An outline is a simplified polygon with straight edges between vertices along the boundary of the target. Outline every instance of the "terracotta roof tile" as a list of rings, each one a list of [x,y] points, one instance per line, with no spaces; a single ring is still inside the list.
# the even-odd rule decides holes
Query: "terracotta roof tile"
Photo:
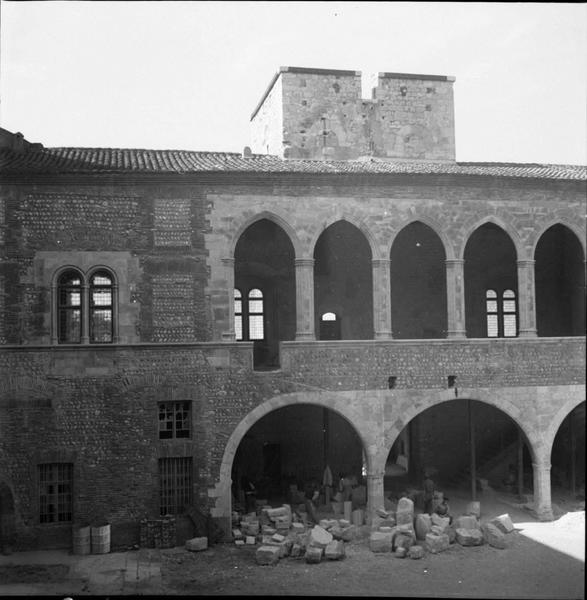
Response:
[[[572,180],[587,180],[587,166],[574,165],[500,163],[463,162],[447,163],[400,161],[372,158],[347,161],[325,160],[284,159],[271,155],[256,155],[246,158],[237,153],[166,150],[92,148],[76,148],[58,147],[36,149],[21,153],[4,150],[0,152],[0,173],[23,174],[40,174],[61,173],[66,174],[110,173],[131,174],[236,172],[247,173],[402,174],[444,174]]]

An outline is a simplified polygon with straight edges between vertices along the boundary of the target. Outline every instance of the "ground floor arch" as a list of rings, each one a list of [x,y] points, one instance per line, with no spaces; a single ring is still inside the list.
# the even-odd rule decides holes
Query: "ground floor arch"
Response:
[[[14,498],[11,490],[6,482],[0,480],[0,551],[9,551],[14,545],[16,532]]]
[[[242,418],[229,436],[223,448],[218,481],[207,492],[212,501],[211,514],[230,529],[233,465],[239,446],[249,431],[266,416],[282,408],[309,405],[327,409],[352,426],[364,454],[365,481],[367,490],[367,513],[373,515],[376,509],[384,505],[384,482],[387,462],[393,447],[409,423],[428,409],[435,408],[441,411],[456,400],[487,406],[498,421],[510,424],[511,431],[519,431],[524,445],[525,463],[531,462],[531,481],[536,512],[542,519],[551,519],[550,459],[553,439],[557,429],[552,424],[562,422],[569,410],[585,399],[585,388],[579,385],[476,388],[459,384],[457,378],[451,387],[427,389],[397,389],[357,390],[336,392],[311,390],[275,396],[257,406]]]

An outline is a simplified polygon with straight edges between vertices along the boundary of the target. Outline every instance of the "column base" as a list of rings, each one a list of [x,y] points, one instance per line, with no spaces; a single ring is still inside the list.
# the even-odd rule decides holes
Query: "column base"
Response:
[[[296,332],[295,341],[315,341],[315,335],[314,333],[304,332]]]
[[[535,329],[520,329],[519,332],[518,337],[521,338],[534,338],[538,337],[537,334],[537,330]]]
[[[378,340],[382,340],[389,339],[389,340],[393,339],[391,331],[378,331],[380,332],[375,332],[374,337],[374,339]]]
[[[237,341],[235,339],[235,333],[233,332],[222,332],[221,337],[222,341],[229,342]]]
[[[452,330],[454,331],[449,330],[447,333],[447,339],[466,339],[466,332],[462,330]]]

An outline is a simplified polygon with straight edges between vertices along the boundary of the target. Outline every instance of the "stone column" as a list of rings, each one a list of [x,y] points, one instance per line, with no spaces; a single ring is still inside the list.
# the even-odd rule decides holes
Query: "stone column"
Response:
[[[373,292],[373,315],[374,339],[392,339],[391,316],[391,300],[390,267],[391,261],[388,259],[372,259],[372,266]]]
[[[535,291],[535,260],[517,260],[518,284],[518,302],[519,324],[518,322],[519,337],[537,337],[536,314]]]
[[[224,267],[224,279],[226,287],[227,308],[226,312],[227,316],[226,326],[226,330],[221,333],[221,337],[223,341],[231,342],[235,340],[234,315],[234,293],[235,281],[234,268],[235,262],[234,258],[223,258],[222,263]],[[245,300],[243,297],[243,303]]]
[[[89,327],[90,313],[89,309],[90,305],[89,298],[89,286],[86,280],[84,279],[81,286],[81,344],[89,344]]]
[[[551,483],[550,472],[551,466],[549,461],[545,459],[540,459],[536,462],[533,462],[533,485],[534,509],[540,521],[550,521],[554,520],[551,503]]]
[[[369,472],[367,476],[367,522],[370,523],[376,514],[376,509],[384,507],[384,472]]]
[[[446,271],[447,293],[447,338],[459,339],[466,338],[465,317],[465,300],[464,277],[464,259],[445,259]]]
[[[315,340],[314,300],[314,264],[315,262],[313,258],[296,258],[295,263],[296,295],[296,340]]]

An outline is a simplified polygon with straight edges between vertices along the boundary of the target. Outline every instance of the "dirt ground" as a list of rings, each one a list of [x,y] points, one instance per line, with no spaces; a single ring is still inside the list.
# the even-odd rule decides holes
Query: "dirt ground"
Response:
[[[365,528],[364,537],[346,545],[346,557],[340,561],[324,561],[316,565],[309,565],[302,559],[282,558],[276,566],[258,566],[255,562],[256,547],[218,544],[201,553],[191,553],[179,548],[162,552],[161,574],[165,593],[201,595],[287,595],[425,597],[540,598],[584,598],[584,562],[571,557],[525,537],[517,530],[508,535],[509,548],[500,551],[487,545],[466,548],[454,543],[448,550],[438,554],[426,554],[422,560],[398,559],[391,554],[373,554],[368,547],[368,528]],[[511,503],[503,503],[496,495],[479,499],[482,503],[482,521],[507,512],[515,523],[535,521],[529,512]],[[556,508],[560,516],[568,510],[584,509],[584,503],[569,502],[561,497]],[[458,515],[467,502],[466,497],[460,498],[452,493],[451,506],[453,514]]]

